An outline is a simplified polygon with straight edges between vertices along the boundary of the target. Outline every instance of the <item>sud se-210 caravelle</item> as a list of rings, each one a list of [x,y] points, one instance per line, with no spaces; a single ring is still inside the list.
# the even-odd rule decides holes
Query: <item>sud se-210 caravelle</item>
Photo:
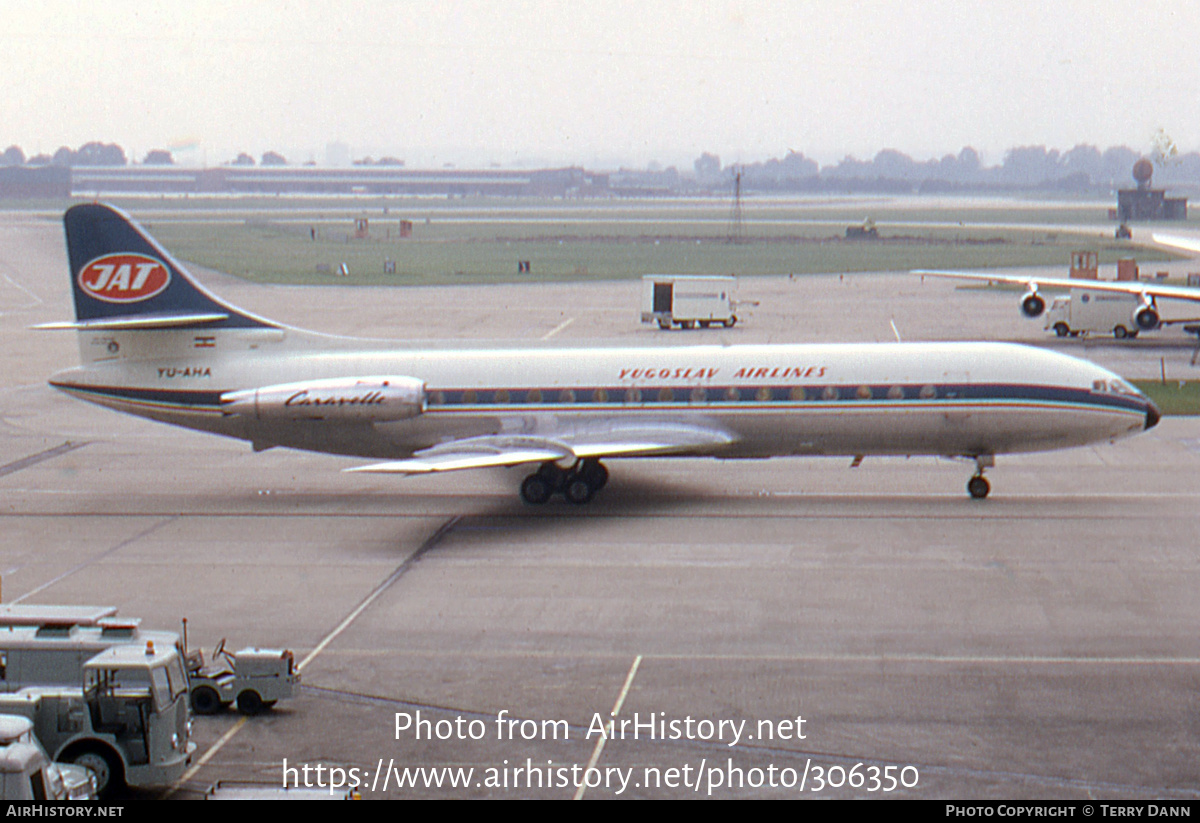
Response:
[[[677,456],[731,459],[800,455],[931,455],[972,458],[977,465],[967,490],[978,499],[990,492],[983,473],[997,454],[1066,448],[1126,436],[1156,425],[1160,413],[1153,403],[1117,375],[1088,362],[1037,348],[1001,343],[920,343],[578,348],[521,345],[486,347],[342,338],[295,329],[242,311],[211,294],[126,214],[102,203],[72,206],[63,216],[77,320],[38,327],[78,330],[82,365],[53,375],[51,385],[82,399],[142,417],[250,441],[257,451],[277,446],[385,460],[350,471],[415,474],[487,467],[530,465],[520,493],[528,504],[542,504],[557,492],[573,503],[587,503],[609,478],[602,459]]]

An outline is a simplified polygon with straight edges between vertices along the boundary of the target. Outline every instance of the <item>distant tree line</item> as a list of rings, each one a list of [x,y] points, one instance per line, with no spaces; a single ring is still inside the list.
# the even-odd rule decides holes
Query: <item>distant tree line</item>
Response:
[[[65,146],[59,148],[53,155],[39,154],[27,158],[20,146],[10,145],[0,156],[0,166],[43,166],[47,165],[64,166],[126,166],[128,162],[125,152],[120,146],[96,141],[87,143],[75,150]],[[141,161],[143,165],[174,165],[175,161],[171,151],[163,149],[154,149],[148,152]],[[260,164],[264,166],[280,166],[289,164],[284,156],[274,151],[267,151],[261,157]],[[244,166],[254,166],[256,161],[249,154],[241,153],[227,165]]]
[[[372,166],[389,167],[402,167],[406,164],[403,160],[390,156],[386,156],[379,159],[375,160],[368,156],[363,158],[353,161],[353,166],[368,167]]]
[[[284,156],[274,151],[268,151],[263,154],[259,162],[260,166],[285,166],[289,163]],[[236,158],[225,165],[238,166],[255,166],[255,159],[249,154],[243,152],[238,154]]]
[[[824,166],[794,150],[762,162],[722,166],[719,156],[706,152],[694,161],[691,174],[652,163],[645,169],[620,169],[607,175],[613,189],[647,194],[728,191],[735,175],[740,173],[743,191],[932,192],[1032,189],[1080,193],[1101,192],[1132,186],[1132,167],[1143,155],[1124,145],[1103,150],[1083,143],[1063,152],[1038,145],[1009,148],[998,165],[986,166],[972,146],[934,160],[918,161],[899,151],[886,148],[867,161],[848,156],[836,163]],[[19,146],[11,145],[0,154],[0,166],[126,166],[130,162],[121,146],[93,140],[74,150],[64,145],[51,155],[41,153],[28,158]],[[1153,184],[1159,187],[1200,186],[1200,152],[1181,154],[1160,129],[1151,154],[1156,166]],[[142,165],[175,165],[172,153],[165,149],[152,149],[141,160]],[[377,160],[367,157],[354,161],[355,166],[404,166],[403,161],[389,155]],[[287,166],[289,161],[279,152],[266,151],[256,164],[262,166]],[[225,165],[255,167],[254,157],[243,151]]]
[[[1134,186],[1132,167],[1143,155],[1127,147],[1112,147],[1103,151],[1092,145],[1079,145],[1063,153],[1043,146],[1025,146],[1008,149],[999,165],[985,166],[975,148],[965,147],[958,153],[922,162],[894,149],[885,149],[866,161],[847,156],[840,162],[822,167],[799,152],[791,151],[782,159],[771,159],[764,162],[722,167],[717,156],[706,152],[694,162],[695,181],[699,186],[727,189],[733,176],[740,171],[745,190],[781,191],[836,190],[949,192],[984,188],[1005,189],[1025,188],[1080,192],[1103,191]],[[1200,153],[1179,154],[1172,149],[1170,153],[1156,152],[1155,186],[1200,184]]]
[[[9,146],[0,157],[0,166],[17,166],[21,165],[42,166],[48,165],[63,166],[87,165],[94,166],[123,166],[127,164],[125,153],[120,146],[98,142],[88,142],[75,151],[65,146],[60,148],[52,155],[40,154],[27,158],[22,150],[16,145]]]

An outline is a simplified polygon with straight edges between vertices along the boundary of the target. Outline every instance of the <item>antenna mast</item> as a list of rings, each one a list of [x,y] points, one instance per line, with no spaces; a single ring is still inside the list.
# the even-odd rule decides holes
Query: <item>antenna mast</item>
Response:
[[[734,167],[734,199],[729,224],[729,232],[727,242],[735,244],[745,243],[741,198],[742,168]]]

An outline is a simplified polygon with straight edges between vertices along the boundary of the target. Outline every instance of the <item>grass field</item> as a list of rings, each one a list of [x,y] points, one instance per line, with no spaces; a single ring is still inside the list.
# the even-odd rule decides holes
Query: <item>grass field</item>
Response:
[[[240,200],[212,203],[142,200],[127,206],[177,257],[255,281],[279,283],[328,283],[343,262],[351,275],[336,281],[350,285],[416,285],[635,278],[647,273],[768,275],[906,270],[912,268],[1011,268],[1024,266],[1063,265],[1073,249],[1097,249],[1104,264],[1129,255],[1147,262],[1169,259],[1159,252],[1116,241],[1104,226],[1107,213],[1098,206],[1011,203],[898,198],[863,198],[748,201],[744,205],[739,242],[731,242],[730,205],[720,201],[572,201],[390,199],[358,201]],[[846,240],[845,229],[869,216],[877,223],[879,240]],[[353,237],[355,217],[370,219],[369,237]],[[401,218],[414,222],[412,238],[399,238]],[[518,261],[530,261],[530,272],[518,273]]]
[[[1102,265],[1130,255],[1145,263],[1171,259],[1160,251],[1114,240],[1105,202],[905,196],[746,197],[742,206],[741,241],[732,243],[731,202],[726,198],[589,200],[362,197],[113,197],[104,199],[128,210],[180,259],[255,281],[292,284],[423,285],[637,278],[648,273],[772,275],[907,270],[913,268],[1008,269],[1027,266],[1065,266],[1071,250],[1098,250]],[[69,202],[40,201],[5,204],[56,219]],[[871,218],[878,227],[880,240],[846,240],[845,229]],[[366,240],[353,237],[355,218],[368,218],[371,230]],[[400,219],[413,221],[412,238],[399,239]],[[343,262],[351,271],[347,279],[333,276]],[[518,261],[530,261],[529,273],[518,272]],[[1135,239],[1148,231],[1135,226]]]
[[[302,216],[328,216],[355,212],[374,217],[387,212],[416,221],[443,216],[490,216],[504,213],[518,218],[563,216],[602,220],[604,215],[631,219],[713,219],[722,224],[728,223],[732,205],[729,197],[614,199],[556,199],[468,197],[464,198],[374,196],[349,197],[204,197],[105,197],[101,199],[131,211],[161,211],[182,214],[209,211],[286,212]],[[871,195],[763,197],[749,196],[743,200],[743,211],[748,220],[783,219],[822,219],[850,225],[869,217],[880,223],[960,221],[976,225],[1001,223],[1073,226],[1108,225],[1107,211],[1115,202],[962,196],[958,197]],[[1194,211],[1185,225],[1200,226],[1200,215]],[[60,211],[70,203],[56,204]]]
[[[1165,415],[1200,415],[1200,381],[1172,381],[1164,382],[1151,380],[1149,381],[1132,381],[1137,388],[1150,397]]]

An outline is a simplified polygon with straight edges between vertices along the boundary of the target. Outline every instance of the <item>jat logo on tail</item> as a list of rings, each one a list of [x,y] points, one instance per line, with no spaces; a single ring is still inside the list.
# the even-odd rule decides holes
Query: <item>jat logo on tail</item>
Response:
[[[85,265],[79,273],[78,282],[83,291],[97,299],[114,303],[129,303],[147,300],[162,292],[170,282],[170,272],[164,263],[154,258],[138,254],[109,254],[96,259]]]

